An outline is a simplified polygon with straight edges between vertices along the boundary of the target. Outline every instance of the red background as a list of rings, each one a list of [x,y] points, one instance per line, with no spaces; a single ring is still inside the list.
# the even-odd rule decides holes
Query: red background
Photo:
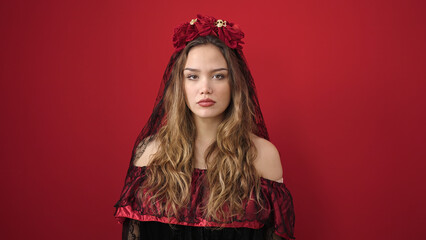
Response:
[[[0,5],[1,80],[0,93],[1,168],[0,173],[1,195],[1,239],[120,239],[121,226],[113,218],[113,207],[119,196],[135,139],[151,112],[162,74],[172,52],[171,37],[174,27],[202,13],[238,23],[246,34],[244,50],[256,82],[261,104],[272,141],[280,150],[286,182],[293,195],[296,213],[296,239],[425,239],[426,194],[424,173],[426,169],[425,59],[426,25],[424,1],[374,1],[370,0],[334,1],[194,1],[87,1],[2,1]]]

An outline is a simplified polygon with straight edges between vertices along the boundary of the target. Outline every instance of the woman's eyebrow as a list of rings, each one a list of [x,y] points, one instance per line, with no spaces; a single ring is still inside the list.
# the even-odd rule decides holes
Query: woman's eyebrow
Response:
[[[219,68],[211,70],[211,72],[224,71],[222,70],[228,71],[228,69],[226,68]],[[196,72],[201,72],[201,70],[192,68],[187,68],[183,69],[186,70]]]

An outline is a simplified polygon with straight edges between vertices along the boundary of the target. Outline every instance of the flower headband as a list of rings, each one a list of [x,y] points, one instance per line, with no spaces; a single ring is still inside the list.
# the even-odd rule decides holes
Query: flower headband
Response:
[[[174,30],[173,40],[173,44],[176,52],[177,52],[185,48],[187,42],[189,42],[200,36],[205,36],[210,35],[217,36],[221,40],[229,47],[235,49],[242,49],[241,43],[243,44],[242,38],[244,37],[244,34],[236,24],[211,17],[198,14],[196,18],[182,24]]]

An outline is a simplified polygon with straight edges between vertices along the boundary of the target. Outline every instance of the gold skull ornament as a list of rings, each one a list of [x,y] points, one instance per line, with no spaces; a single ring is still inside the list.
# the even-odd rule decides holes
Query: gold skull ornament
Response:
[[[216,26],[219,27],[226,27],[226,21],[224,21],[220,19],[216,21]]]

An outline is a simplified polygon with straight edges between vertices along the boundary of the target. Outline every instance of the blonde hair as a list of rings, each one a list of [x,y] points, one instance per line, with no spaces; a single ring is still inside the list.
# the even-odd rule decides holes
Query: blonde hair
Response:
[[[179,218],[179,210],[184,208],[189,204],[192,175],[194,168],[193,160],[196,129],[192,113],[186,105],[183,84],[183,71],[189,51],[194,47],[200,45],[212,44],[220,49],[227,63],[230,75],[231,101],[225,112],[223,120],[218,127],[216,139],[208,148],[206,152],[208,198],[204,210],[205,218],[218,222],[228,222],[232,218],[244,215],[244,203],[252,197],[262,207],[260,195],[260,179],[253,163],[256,157],[257,153],[250,136],[256,126],[254,122],[254,106],[249,94],[249,88],[243,72],[245,67],[244,62],[235,50],[228,48],[219,38],[211,36],[197,38],[190,42],[180,54],[172,70],[169,84],[164,95],[164,103],[166,115],[161,127],[155,136],[159,144],[158,150],[153,156],[146,170],[147,178],[142,187],[148,191],[139,195],[140,200],[152,204],[158,202],[162,203],[159,211],[170,217]]]

